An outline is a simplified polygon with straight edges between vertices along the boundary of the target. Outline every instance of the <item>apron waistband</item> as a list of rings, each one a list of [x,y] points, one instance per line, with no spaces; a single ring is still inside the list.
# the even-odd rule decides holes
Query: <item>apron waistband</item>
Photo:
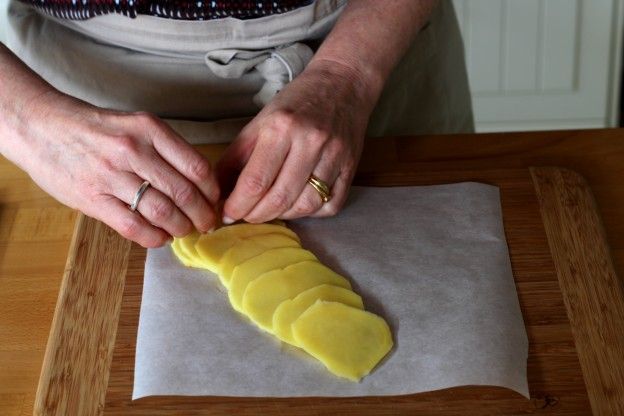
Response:
[[[177,56],[200,56],[212,50],[231,49],[260,50],[273,48],[299,41],[324,38],[331,29],[348,0],[316,0],[312,3],[288,12],[252,19],[243,20],[232,18],[227,18],[204,21],[196,21],[169,19],[146,15],[140,15],[133,19],[115,13],[95,17],[84,21],[52,18],[59,23],[100,42],[157,55],[169,56],[175,50]]]
[[[317,0],[309,5],[285,13],[247,20],[228,18],[205,21],[184,21],[141,15],[134,19],[116,14],[103,15],[84,21],[56,19],[59,23],[101,42],[145,53],[203,62],[217,77],[229,79],[239,78],[255,70],[262,76],[264,83],[252,100],[261,108],[267,104],[284,86],[302,72],[312,58],[312,48],[299,41],[322,38],[331,30],[347,0]]]

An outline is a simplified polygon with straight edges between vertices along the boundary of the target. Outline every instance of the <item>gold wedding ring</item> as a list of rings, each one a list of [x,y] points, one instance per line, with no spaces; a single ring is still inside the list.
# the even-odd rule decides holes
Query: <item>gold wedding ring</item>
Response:
[[[326,203],[330,201],[332,196],[329,187],[325,182],[313,175],[311,175],[308,180],[308,182],[319,194],[323,202]]]

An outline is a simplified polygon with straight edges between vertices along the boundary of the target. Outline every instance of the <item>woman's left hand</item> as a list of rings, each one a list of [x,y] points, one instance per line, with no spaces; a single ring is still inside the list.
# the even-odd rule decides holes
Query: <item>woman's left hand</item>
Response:
[[[241,132],[239,136],[229,147],[216,168],[222,187],[240,174],[231,193],[225,202],[223,213],[225,224],[240,219],[254,223],[265,222],[276,218],[291,219],[306,216],[334,216],[345,202],[361,153],[368,120],[375,103],[355,71],[334,62],[313,62],[300,75],[283,89]],[[331,200],[325,204],[317,191],[307,181],[311,174],[327,183],[331,191]]]

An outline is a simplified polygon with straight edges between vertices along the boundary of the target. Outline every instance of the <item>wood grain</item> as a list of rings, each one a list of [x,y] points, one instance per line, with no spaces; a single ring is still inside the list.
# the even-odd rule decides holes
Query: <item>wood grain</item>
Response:
[[[500,186],[506,234],[519,298],[529,340],[528,376],[531,400],[526,399],[506,389],[481,386],[470,386],[412,395],[400,396],[345,398],[293,398],[287,399],[265,398],[199,397],[150,397],[131,401],[135,345],[139,313],[145,250],[133,244],[131,251],[117,338],[104,410],[106,415],[231,415],[284,414],[300,416],[314,414],[381,415],[413,414],[426,415],[509,415],[522,414],[587,415],[592,413],[575,347],[575,342],[560,289],[545,230],[541,222],[540,208],[529,169],[504,169],[419,172],[396,166],[380,172],[361,173],[355,181],[360,185],[390,186],[397,185],[422,185],[472,180]]]
[[[34,399],[51,323],[66,260],[76,213],[48,197],[25,173],[0,156],[0,311],[0,414],[8,416],[24,416],[32,414]],[[444,135],[376,139],[367,142],[359,169],[365,174],[393,169],[410,170],[415,177],[420,172],[451,171],[473,171],[483,169],[503,169],[555,165],[574,169],[586,178],[595,196],[618,277],[624,276],[624,153],[624,129],[602,129],[594,130],[463,135],[454,136]],[[532,274],[549,262],[528,244],[525,254],[512,253],[516,265],[525,265],[523,275]],[[566,329],[556,325],[539,327],[537,336],[544,340],[559,339]],[[214,160],[218,158],[225,146],[206,145],[197,147],[199,151]],[[564,342],[549,347],[553,356],[563,349],[567,355],[570,347]],[[534,289],[541,293],[559,290],[536,282]],[[22,226],[29,222],[49,225],[44,232],[41,227]],[[559,310],[556,302],[548,306],[552,311]],[[49,211],[56,211],[60,214],[51,219]],[[533,302],[528,302],[526,308],[531,310]],[[556,406],[566,406],[560,402]]]
[[[536,186],[543,219],[568,315],[570,321],[592,408],[595,415],[615,415],[624,414],[624,368],[622,364],[624,355],[624,290],[615,273],[601,220],[597,214],[595,201],[584,179],[573,171],[551,168],[532,168],[531,172]]]
[[[99,222],[81,214],[77,222],[55,312],[45,355],[34,407],[34,415],[98,415],[102,411],[123,293],[130,243],[118,236],[116,232]]]

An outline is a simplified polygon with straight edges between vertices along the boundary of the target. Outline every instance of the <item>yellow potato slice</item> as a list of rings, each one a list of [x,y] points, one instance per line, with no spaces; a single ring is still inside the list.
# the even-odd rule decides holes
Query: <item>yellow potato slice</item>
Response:
[[[222,283],[227,289],[231,278],[232,272],[237,265],[260,254],[269,249],[287,247],[300,247],[299,242],[290,236],[280,233],[273,233],[254,236],[241,240],[225,252],[220,261],[218,267],[218,273]]]
[[[276,309],[273,315],[272,322],[273,333],[281,340],[295,346],[299,346],[294,339],[291,328],[291,324],[305,311],[318,300],[339,302],[358,309],[364,309],[362,298],[357,294],[350,290],[341,287],[328,284],[323,284],[304,291],[291,300],[287,300],[281,303]]]
[[[188,267],[192,267],[192,265],[191,260],[187,258],[186,254],[182,252],[182,250],[180,246],[180,240],[182,240],[178,238],[174,238],[173,242],[171,243],[171,247],[174,254],[182,264]]]
[[[292,325],[293,335],[296,341],[304,350],[324,364],[330,372],[336,375],[356,382],[368,374],[391,349],[393,345],[391,332],[385,320],[375,314],[358,309],[336,302],[327,302],[319,300],[302,314]]]
[[[298,236],[292,231],[284,226],[272,224],[257,224],[241,223],[228,226],[222,227],[209,234],[203,234],[196,242],[195,247],[198,253],[202,266],[203,267],[215,273],[218,272],[219,262],[225,252],[241,240],[253,236],[262,234],[279,233],[289,236],[299,242]]]
[[[201,267],[198,254],[194,247],[196,242],[200,238],[201,234],[195,230],[184,237],[179,239],[178,245],[180,250],[185,256],[189,261],[189,267]]]
[[[272,333],[274,329],[272,325],[274,312],[281,303],[295,297],[302,292],[322,284],[329,284],[349,289],[351,288],[349,281],[317,261],[304,261],[287,267],[283,269],[270,271],[250,282],[245,289],[242,301],[243,312],[262,329]]]
[[[243,313],[242,304],[243,295],[248,284],[255,279],[265,273],[277,269],[281,269],[293,264],[308,260],[316,260],[316,257],[310,251],[297,247],[287,247],[283,248],[270,249],[240,264],[234,268],[229,284],[228,296],[233,309]]]

